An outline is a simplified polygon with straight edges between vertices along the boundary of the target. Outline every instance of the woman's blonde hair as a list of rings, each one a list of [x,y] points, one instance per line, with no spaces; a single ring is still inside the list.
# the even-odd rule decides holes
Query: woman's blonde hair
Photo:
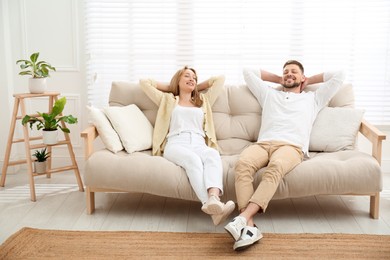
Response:
[[[195,75],[195,80],[197,85],[197,82],[198,78],[195,69],[185,66],[185,67],[177,71],[172,78],[170,82],[169,88],[169,92],[173,93],[176,96],[180,94],[180,90],[179,83],[182,76],[187,69],[191,70]],[[191,94],[191,101],[196,107],[200,107],[202,106],[203,102],[200,97],[200,95],[196,86],[195,87]]]

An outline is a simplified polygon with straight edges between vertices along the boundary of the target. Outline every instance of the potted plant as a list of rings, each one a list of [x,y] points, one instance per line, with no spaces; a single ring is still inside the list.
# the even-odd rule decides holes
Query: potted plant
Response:
[[[35,172],[39,174],[44,173],[45,173],[47,168],[46,161],[50,155],[50,154],[51,153],[47,152],[47,148],[44,148],[40,150],[36,150],[34,154],[32,155],[36,157],[36,159],[34,162],[34,166]]]
[[[68,128],[61,125],[61,121],[69,124],[73,124],[77,123],[77,119],[71,115],[65,116],[60,116],[65,106],[66,102],[66,98],[62,97],[56,101],[50,113],[45,113],[37,112],[40,117],[33,117],[26,115],[22,120],[23,125],[29,123],[31,130],[36,123],[36,130],[43,130],[43,143],[48,144],[57,144],[57,131],[59,127],[64,133],[70,133],[70,130]]]
[[[29,80],[29,87],[30,93],[37,94],[43,93],[46,89],[46,78],[50,76],[50,70],[56,71],[55,67],[51,66],[48,62],[44,61],[38,61],[39,53],[40,52],[36,52],[31,55],[29,60],[20,60],[16,61],[16,65],[20,63],[20,68],[22,71],[18,75],[29,75],[33,76]]]

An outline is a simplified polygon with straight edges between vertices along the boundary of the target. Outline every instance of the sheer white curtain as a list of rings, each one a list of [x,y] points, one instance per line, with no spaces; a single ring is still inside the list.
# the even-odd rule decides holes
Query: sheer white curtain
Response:
[[[353,83],[356,97],[356,106],[366,110],[365,117],[373,123],[379,125],[390,125],[390,0],[355,1],[331,0],[324,1],[284,0],[267,1],[251,0],[226,0],[222,1],[202,0],[193,1],[181,0],[85,0],[85,13],[88,91],[88,102],[99,107],[106,106],[111,83],[114,79],[135,82],[144,77],[151,77],[163,81],[169,81],[175,71],[185,65],[192,66],[197,69],[201,81],[212,75],[225,74],[227,84],[244,84],[241,71],[245,67],[262,68],[277,73],[281,72],[283,63],[289,59],[297,59],[304,64],[307,76],[329,70],[344,69],[347,75],[346,81]]]

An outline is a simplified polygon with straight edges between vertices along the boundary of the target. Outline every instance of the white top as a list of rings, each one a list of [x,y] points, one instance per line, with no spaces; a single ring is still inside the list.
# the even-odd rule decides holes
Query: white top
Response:
[[[196,107],[188,107],[176,105],[172,112],[169,131],[168,137],[178,134],[182,132],[191,132],[199,134],[205,136],[203,129],[204,115],[202,108]]]
[[[257,98],[263,110],[261,127],[259,132],[258,141],[283,141],[300,147],[306,156],[308,156],[308,151],[311,129],[318,112],[327,105],[331,98],[335,95],[342,85],[344,78],[344,73],[340,71],[334,73],[330,72],[324,73],[324,82],[322,86],[314,92],[308,92],[296,93],[280,91],[269,86],[260,78],[260,70],[255,71],[246,69],[244,71],[244,78],[252,94]]]

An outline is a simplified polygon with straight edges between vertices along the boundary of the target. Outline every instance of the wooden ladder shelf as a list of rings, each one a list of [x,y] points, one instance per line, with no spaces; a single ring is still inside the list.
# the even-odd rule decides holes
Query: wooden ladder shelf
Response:
[[[0,186],[4,187],[5,183],[8,166],[12,166],[22,164],[27,164],[30,187],[30,193],[31,201],[36,201],[34,177],[41,175],[46,175],[49,179],[52,173],[62,172],[63,171],[74,170],[80,192],[84,190],[83,184],[75,157],[69,134],[64,132],[65,139],[59,141],[55,144],[51,145],[47,145],[42,143],[36,144],[32,144],[29,142],[43,139],[43,136],[30,137],[29,133],[28,124],[23,125],[23,138],[14,139],[15,128],[17,120],[21,120],[27,113],[26,112],[25,99],[29,98],[48,97],[49,107],[49,113],[53,106],[54,102],[58,100],[59,92],[46,92],[42,94],[15,94],[13,95],[15,99],[14,104],[13,113],[11,121],[7,145],[0,183]],[[72,164],[64,167],[52,168],[52,157],[48,157],[48,168],[46,172],[42,174],[33,173],[33,162],[31,150],[46,147],[49,153],[51,154],[53,146],[67,145]],[[26,159],[10,161],[11,148],[14,143],[20,143],[24,141],[26,155]],[[66,127],[65,122],[61,121],[62,127]],[[28,115],[37,117],[37,114],[30,114]],[[19,108],[20,108],[21,113],[18,117]]]

